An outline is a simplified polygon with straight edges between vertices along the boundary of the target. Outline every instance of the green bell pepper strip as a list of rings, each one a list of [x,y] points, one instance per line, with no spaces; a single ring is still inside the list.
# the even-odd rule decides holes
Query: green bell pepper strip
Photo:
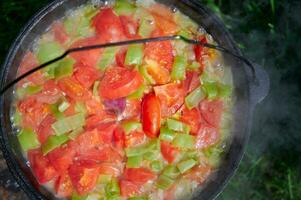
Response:
[[[177,134],[173,141],[172,140],[172,145],[176,147],[187,149],[194,149],[195,147],[195,137],[191,135],[187,134]]]
[[[75,111],[78,113],[83,113],[81,114],[85,115],[87,114],[87,110],[85,104],[82,102],[77,102],[75,105]]]
[[[81,127],[79,128],[74,130],[68,135],[69,139],[74,140],[80,135],[78,134],[80,134],[85,130]]]
[[[163,127],[160,129],[160,133],[159,137],[161,140],[171,142],[174,138],[176,135],[173,130],[168,129],[170,128]]]
[[[144,54],[143,49],[144,48],[143,44],[136,44],[134,45],[130,45],[128,48],[125,59],[125,65],[140,65],[142,62]]]
[[[75,63],[75,60],[71,58],[65,58],[64,60],[60,61],[60,62],[56,68],[55,67],[54,74],[55,78],[58,79],[65,77],[69,77],[70,76],[73,74],[73,67]]]
[[[201,84],[208,83],[216,82],[214,78],[215,77],[210,76],[209,73],[210,72],[204,71],[199,77]]]
[[[117,0],[114,7],[113,8],[115,12],[119,15],[130,15],[134,14],[136,10],[136,6],[135,5],[128,2],[124,0]]]
[[[147,200],[150,198],[146,197],[131,197],[127,200]]]
[[[189,64],[187,68],[190,70],[194,71],[200,69],[201,66],[199,62],[195,61],[193,61],[190,65]]]
[[[156,187],[163,190],[166,190],[169,189],[174,183],[176,181],[164,175],[160,175],[156,183]]]
[[[96,99],[100,101],[100,96],[98,90],[100,83],[100,81],[95,81],[94,85],[93,86],[93,95]]]
[[[157,160],[160,154],[160,151],[158,150],[152,150],[154,151],[146,152],[143,156],[144,160],[152,161]]]
[[[201,86],[203,91],[206,93],[208,100],[213,100],[217,98],[218,96],[218,88],[217,83],[210,82],[206,82]]]
[[[75,200],[86,200],[88,197],[88,195],[81,196],[79,195],[75,192],[72,194],[72,198],[70,199]]]
[[[84,126],[85,122],[85,117],[83,113],[79,113],[72,116],[63,118],[59,120],[52,124],[52,128],[55,132],[56,135],[61,135],[69,132],[79,128],[83,126]]]
[[[221,147],[217,146],[213,146],[211,147],[206,149],[204,152],[205,155],[208,159],[209,164],[215,167],[217,167],[219,164],[221,160],[220,159],[221,156],[223,152],[223,149]]]
[[[110,198],[111,197],[120,196],[120,190],[118,182],[116,178],[113,178],[105,187],[106,196]]]
[[[177,120],[171,119],[167,119],[167,125],[168,129],[179,132],[188,133],[190,132],[190,127],[186,124]]]
[[[197,163],[198,162],[193,159],[188,159],[190,160],[181,161],[181,162],[177,164],[177,167],[182,174],[186,172],[192,168],[197,164]]]
[[[64,49],[56,42],[44,42],[42,43],[41,43],[38,49],[37,56],[39,63],[44,63],[57,57],[63,54],[64,53]],[[50,79],[55,78],[55,69],[59,64],[61,62],[57,62],[50,65],[43,70],[46,73],[45,76]]]
[[[144,95],[144,94],[147,89],[146,85],[144,84],[142,84],[138,89],[127,97],[127,99],[141,99]]]
[[[218,88],[219,97],[223,98],[227,98],[231,96],[232,94],[232,87],[230,85],[220,84],[219,83]]]
[[[101,58],[97,66],[101,71],[103,71],[110,65],[115,61],[115,56],[118,51],[119,51],[120,47],[112,47],[104,49],[104,51],[101,56]]]
[[[27,128],[21,130],[17,137],[20,144],[24,152],[28,151],[28,150],[37,148],[41,145],[40,144],[38,140],[37,134],[31,129]]]
[[[166,166],[162,173],[162,175],[166,176],[172,179],[176,179],[180,174],[180,172],[178,168],[176,166],[172,165],[167,165],[169,166]]]
[[[151,75],[149,75],[147,71],[147,67],[144,65],[140,65],[139,67],[139,71],[142,76],[144,77],[145,81],[149,84],[154,84],[156,83],[154,79],[153,79]]]
[[[127,164],[126,164],[128,168],[136,168],[140,167],[141,162],[143,161],[143,157],[140,155],[138,156],[136,156],[128,157],[127,162]]]
[[[185,100],[185,104],[187,108],[191,110],[192,108],[197,107],[200,102],[205,98],[205,94],[202,88],[200,87],[198,87],[187,96],[186,96]]]
[[[112,179],[112,175],[110,175],[100,174],[98,178],[98,183],[102,184],[106,184],[110,182],[111,182]]]
[[[150,15],[148,15],[141,19],[140,27],[139,25],[138,33],[141,37],[146,38],[151,36],[151,34],[155,28],[154,18]]]
[[[163,163],[157,160],[155,160],[151,162],[150,165],[152,171],[156,172],[160,172],[163,168]]]
[[[176,56],[174,60],[173,66],[172,70],[171,75],[172,80],[184,80],[185,78],[185,76],[187,61],[185,57],[186,56]]]
[[[70,105],[71,104],[66,101],[63,101],[62,103],[58,105],[58,110],[61,112],[63,112],[69,108]]]
[[[16,126],[20,126],[22,121],[22,117],[21,113],[17,110],[14,112],[13,119],[13,124]]]
[[[64,114],[63,113],[59,111],[58,106],[57,104],[54,104],[50,105],[50,108],[51,112],[57,120],[60,120],[64,118]]]
[[[189,150],[191,151],[187,151],[185,152],[183,157],[189,159],[187,158],[191,159],[198,160],[200,156],[199,155],[198,151],[196,150]]]
[[[146,153],[160,148],[159,144],[159,140],[155,139],[151,141],[147,144],[140,146],[132,148],[126,148],[125,150],[127,158],[128,157],[137,156],[142,155]]]
[[[41,90],[42,92],[43,87],[41,86],[29,86],[31,85],[28,86],[24,88],[23,87],[19,88],[16,90],[16,94],[18,99],[23,99],[26,95],[30,95],[29,96],[40,92]]]
[[[127,135],[131,132],[137,130],[142,130],[142,124],[140,122],[134,121],[126,121],[122,123],[123,130],[124,130],[126,135]]]
[[[47,143],[43,144],[42,149],[43,155],[46,155],[53,150],[59,147],[65,143],[69,140],[69,138],[67,134],[65,134],[58,136],[54,135],[49,137],[46,142]]]

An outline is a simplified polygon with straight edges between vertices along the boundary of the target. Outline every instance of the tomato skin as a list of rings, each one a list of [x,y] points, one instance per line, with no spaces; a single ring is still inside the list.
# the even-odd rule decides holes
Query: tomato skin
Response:
[[[54,117],[51,115],[47,115],[47,116],[41,123],[38,127],[37,131],[38,137],[39,142],[42,144],[43,144],[47,141],[48,137],[52,135],[53,133],[53,131],[51,125],[56,121]]]
[[[184,92],[183,88],[181,84],[171,83],[169,84],[168,84],[161,86],[154,87],[154,89],[156,96],[160,99],[162,117],[169,117],[176,113],[184,103]]]
[[[37,102],[36,98],[32,96],[21,101],[18,106],[19,110],[22,114],[22,125],[25,127],[29,127],[35,130],[37,130],[38,127],[41,123],[46,117],[50,112],[48,105],[43,103]]]
[[[54,104],[63,96],[62,93],[59,88],[56,84],[54,80],[48,80],[44,85],[43,90],[39,93],[33,96],[36,96],[37,101],[42,102],[40,103]]]
[[[194,47],[195,57],[197,61],[201,64],[201,65],[203,69],[203,58],[202,58],[205,53],[206,53],[204,47],[200,45],[195,45]],[[200,41],[204,43],[207,43],[207,41],[206,37],[202,36],[200,36],[199,38],[199,42]]]
[[[203,183],[208,178],[211,173],[212,169],[211,169],[210,165],[206,164],[204,165],[199,165],[193,168],[192,169],[192,170],[185,174],[184,177],[185,178],[195,181],[199,184]]]
[[[142,121],[143,129],[146,135],[151,138],[156,138],[159,134],[161,123],[161,107],[159,99],[152,93],[150,93],[143,98],[142,105]]]
[[[62,45],[64,45],[69,39],[69,37],[65,30],[65,28],[63,24],[64,23],[59,22],[55,22],[52,27],[52,30],[56,41],[57,41]]]
[[[173,163],[173,162],[177,156],[180,152],[179,149],[176,148],[171,145],[170,143],[166,142],[161,142],[161,151],[162,155],[166,161],[168,161],[169,164]]]
[[[116,164],[110,163],[102,163],[98,165],[99,169],[99,173],[101,174],[108,175],[114,175],[112,176],[116,177],[120,176],[121,172],[119,168],[115,166],[117,165]]]
[[[130,99],[127,99],[126,102],[126,106],[124,112],[122,114],[122,118],[125,119],[135,119],[139,120],[140,118],[140,114],[142,101],[137,99],[138,100],[132,99],[134,100]]]
[[[138,23],[133,17],[129,16],[120,16],[120,18],[123,28],[124,33],[127,38],[132,39],[136,39],[139,37],[137,36],[138,26],[139,26]]]
[[[138,185],[139,186],[141,186],[147,182],[156,178],[156,174],[149,170],[150,169],[142,168],[127,168],[124,172],[124,178],[129,181],[130,181]]]
[[[150,63],[150,64],[146,66],[147,71],[150,76],[155,80],[156,84],[160,85],[167,84],[169,82],[170,82],[171,77],[170,76],[170,72],[165,67],[160,65],[155,62],[154,63]]]
[[[28,159],[30,163],[31,168],[37,180],[40,184],[43,184],[53,179],[57,176],[57,173],[53,166],[50,165],[48,158],[43,156],[42,152],[38,149],[34,150],[32,150],[28,151]]]
[[[219,132],[217,128],[213,127],[210,125],[202,125],[197,135],[196,142],[196,148],[201,149],[207,148],[215,144],[217,144],[220,138],[220,136]]]
[[[160,42],[154,42],[146,43],[144,52],[145,54],[145,59],[152,60],[153,60],[159,64],[159,66],[161,66],[165,68],[170,71],[172,70],[173,60],[174,58],[173,53],[173,49],[172,45],[170,41],[164,41]],[[152,33],[151,37],[156,37],[164,35],[161,30],[156,30]]]
[[[101,116],[103,116],[104,119],[105,109],[105,108],[103,104],[95,99],[96,98],[91,98],[85,101],[85,102],[88,115],[96,115],[100,117]]]
[[[116,99],[120,98],[125,97],[137,90],[143,83],[143,81],[144,81],[142,77],[138,72],[129,70],[129,69],[118,67],[112,67],[107,70],[103,79],[100,84],[99,91],[102,97],[106,99]]]
[[[57,171],[61,173],[66,171],[73,162],[73,159],[75,155],[75,149],[70,145],[66,145],[68,146],[62,146],[58,148],[55,149],[47,154],[47,156],[49,160],[52,165]]]
[[[180,120],[184,122],[185,123],[190,126],[190,134],[195,135],[197,135],[200,127],[200,117],[201,117],[199,112],[198,109],[194,108],[190,110],[185,107],[182,112],[182,114]]]
[[[104,146],[106,147],[101,147],[87,150],[79,155],[78,155],[76,159],[82,162],[87,162],[91,164],[96,164],[100,162],[110,162],[114,163],[119,162],[122,158],[116,150],[108,146]]]
[[[67,78],[60,79],[58,83],[59,88],[65,93],[66,93],[66,95],[75,100],[81,101],[82,100],[88,100],[89,98],[89,94],[88,92],[75,78],[71,77],[65,77]]]
[[[73,185],[78,194],[82,196],[88,193],[93,190],[97,183],[97,181],[99,173],[99,168],[97,167],[85,167],[80,165],[82,164],[78,163],[75,163],[70,167],[68,171]]]
[[[93,85],[95,81],[101,77],[101,74],[96,68],[83,65],[78,65],[74,74],[75,77],[79,83],[83,86],[88,89],[89,88]]]
[[[118,125],[114,122],[110,122],[106,123],[103,123],[98,126],[97,125],[97,129],[99,133],[102,140],[107,144],[112,144],[113,142],[113,133],[117,126]]]
[[[186,78],[183,83],[183,85],[185,92],[185,96],[187,95],[195,89],[200,85],[199,73],[198,72],[194,72],[188,71],[186,74]]]
[[[100,11],[92,20],[92,24],[95,28],[97,35],[101,38],[106,42],[114,42],[119,41],[125,39],[122,23],[119,17],[113,12],[112,8],[105,8]]]
[[[21,62],[20,66],[18,70],[18,76],[22,75],[34,68],[34,67],[38,66],[39,62],[35,55],[32,52],[28,51],[23,58]],[[45,80],[41,72],[39,71],[38,71],[28,76],[19,82],[18,85],[19,86],[23,85],[24,83],[28,81],[35,85],[42,85],[45,81]]]
[[[120,180],[119,184],[120,188],[121,196],[126,197],[131,197],[141,193],[140,188],[139,186],[134,183],[130,181],[124,180]]]
[[[133,147],[143,143],[145,140],[145,135],[143,131],[132,131],[132,132],[126,135],[125,136],[125,146],[128,147]]]
[[[97,129],[93,129],[95,130],[87,131],[86,131],[78,136],[75,141],[75,146],[77,155],[83,155],[88,152],[92,149],[98,149],[98,147],[104,144],[101,138],[99,133],[98,133]]]
[[[220,100],[215,100],[211,101],[207,100],[204,100],[200,103],[199,107],[202,116],[206,121],[207,122],[214,127],[219,128],[220,125],[223,108],[223,102]]]
[[[96,67],[97,63],[100,58],[102,50],[103,49],[95,49],[91,50],[85,51],[71,53],[70,56],[76,60],[77,62],[90,67]],[[77,41],[71,45],[71,48],[75,48],[92,45],[103,44],[104,42],[105,41],[100,38],[96,37],[89,37],[91,38],[87,38],[81,39]]]
[[[58,179],[56,180],[55,185],[55,190],[57,195],[61,197],[68,197],[72,195],[73,189],[72,183],[69,175],[67,174],[69,173],[65,173],[61,175],[60,175]]]
[[[126,55],[127,51],[127,48],[121,48],[119,52],[117,53],[115,57],[116,63],[119,67],[126,67],[125,62]]]

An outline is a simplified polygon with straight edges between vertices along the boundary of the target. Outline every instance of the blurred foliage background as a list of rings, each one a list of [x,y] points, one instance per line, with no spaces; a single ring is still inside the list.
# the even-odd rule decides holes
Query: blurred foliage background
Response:
[[[243,160],[236,174],[218,198],[218,200],[241,200],[250,199],[259,200],[263,199],[284,200],[301,200],[301,194],[301,105],[301,68],[300,63],[301,59],[301,0],[199,0],[219,16],[233,35],[237,43],[247,57],[261,65],[268,71],[271,81],[271,90],[269,96],[256,108],[253,119],[252,134]],[[20,30],[33,14],[49,2],[48,0],[0,0],[0,64],[4,62],[5,57],[10,46]]]

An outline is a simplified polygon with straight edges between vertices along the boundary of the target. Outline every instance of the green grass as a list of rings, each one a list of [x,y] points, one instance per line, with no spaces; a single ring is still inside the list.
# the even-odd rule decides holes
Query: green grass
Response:
[[[235,39],[238,45],[250,59],[264,66],[271,78],[271,91],[269,97],[255,109],[252,130],[252,135],[244,158],[237,172],[218,199],[223,200],[259,200],[263,199],[284,200],[297,200],[301,199],[301,128],[300,118],[301,108],[301,80],[301,67],[300,63],[301,53],[301,20],[300,16],[301,10],[301,2],[297,0],[246,0],[242,1],[226,0],[200,0],[214,11],[225,23]],[[9,47],[21,28],[35,12],[49,1],[43,0],[1,0],[0,5],[1,14],[0,19],[0,63],[3,63],[5,57]]]

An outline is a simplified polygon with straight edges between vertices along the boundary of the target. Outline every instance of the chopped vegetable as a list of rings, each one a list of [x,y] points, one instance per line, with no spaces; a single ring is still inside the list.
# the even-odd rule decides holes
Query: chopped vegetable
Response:
[[[183,80],[185,79],[185,75],[186,63],[187,65],[185,56],[176,56],[174,60],[172,72],[171,71],[171,76],[172,80]]]
[[[178,132],[189,133],[190,131],[190,127],[186,124],[182,122],[172,119],[167,119],[167,127],[171,130],[173,130]]]
[[[198,106],[198,105],[201,101],[202,100],[206,97],[205,96],[203,89],[200,87],[197,88],[188,95],[185,99],[185,104],[188,109],[191,109]]]
[[[53,124],[52,125],[53,130],[55,131],[56,135],[61,135],[65,133],[67,133],[71,131],[79,128],[85,125],[85,119],[84,114],[80,113],[77,114],[69,117],[63,118],[59,120]]]
[[[117,0],[114,7],[114,11],[119,15],[131,15],[136,11],[136,7],[135,5],[123,0]]]
[[[106,106],[107,110],[111,111],[117,114],[121,114],[125,109],[126,105],[126,99],[124,98],[117,98],[119,99],[105,100],[104,101],[104,105]]]
[[[152,161],[150,165],[151,169],[155,172],[160,172],[163,168],[163,163],[157,160],[153,161]]]
[[[133,157],[128,157],[127,163],[127,167],[130,168],[136,168],[140,167],[140,163],[142,162],[143,157],[141,156],[131,156]]]
[[[154,139],[155,140],[152,140],[148,143],[144,145],[132,148],[126,148],[125,150],[127,157],[137,156],[142,155],[148,152],[155,150],[159,148],[159,145],[158,140]]]
[[[139,71],[140,73],[144,78],[148,84],[154,84],[156,83],[154,79],[152,77],[147,71],[147,67],[148,66],[142,65],[139,67]]]
[[[77,137],[78,136],[85,130],[81,127],[79,128],[78,128],[72,131],[68,136],[71,140],[75,140]]]
[[[207,82],[205,83],[201,86],[203,91],[206,93],[208,99],[211,100],[216,99],[218,96],[218,87],[216,83],[211,82]]]
[[[194,160],[192,159],[188,159],[190,160],[183,161],[177,164],[177,167],[182,174],[186,172],[196,165],[198,163]]]
[[[174,145],[176,147],[187,149],[193,149],[195,145],[195,137],[191,135],[185,134],[177,134],[172,143],[172,145]]]
[[[70,105],[67,101],[63,101],[60,105],[59,103],[58,110],[61,112],[63,112],[68,109]]]
[[[170,142],[173,140],[176,135],[173,130],[170,129],[165,127],[162,127],[160,130],[160,136],[159,136],[161,140],[162,140]]]
[[[115,58],[115,55],[119,50],[121,48],[117,47],[112,47],[104,49],[104,51],[101,56],[101,58],[98,64],[98,68],[103,71],[110,65],[114,62]]]
[[[42,147],[42,151],[44,155],[48,154],[50,152],[58,147],[59,147],[65,143],[69,140],[69,138],[67,134],[64,134],[59,136],[53,135],[55,136],[50,136],[47,141]]]
[[[27,150],[38,148],[40,145],[36,133],[32,130],[27,128],[22,130],[21,131],[17,136],[20,144],[24,152],[25,151],[29,151]]]
[[[141,99],[143,96],[147,88],[144,84],[134,92],[127,97],[129,99]]]
[[[179,170],[176,166],[172,165],[167,165],[169,166],[166,166],[162,173],[162,175],[163,175],[172,179],[176,179],[180,174],[180,170],[179,172],[180,168]]]
[[[112,175],[108,175],[100,174],[98,178],[98,183],[105,184],[109,183],[109,181],[110,183],[112,179]]]
[[[172,186],[175,181],[175,180],[172,179],[164,175],[163,175],[159,176],[159,177],[156,184],[157,188],[164,190],[166,190]]]
[[[137,45],[133,45],[129,46],[128,50],[126,54],[125,63],[127,65],[138,65],[142,63],[143,55],[143,45],[139,44],[135,44]]]
[[[111,181],[111,182],[108,183],[105,188],[106,196],[106,197],[110,199],[111,198],[116,198],[120,196],[120,190],[118,182],[114,177]]]
[[[96,99],[100,101],[100,97],[98,91],[99,86],[100,82],[101,81],[95,81],[93,87],[93,95]]]
[[[146,38],[147,37],[149,37],[155,28],[154,19],[151,15],[149,15],[145,16],[145,17],[141,19],[141,21],[138,32],[139,35]]]
[[[131,132],[135,130],[142,130],[142,124],[140,122],[134,121],[126,121],[122,123],[122,126],[125,132],[125,134],[129,134]]]
[[[67,58],[63,60],[62,60],[59,64],[55,69],[54,74],[55,78],[59,79],[64,77],[71,76],[73,73],[73,67],[75,63],[75,60],[71,58]]]

